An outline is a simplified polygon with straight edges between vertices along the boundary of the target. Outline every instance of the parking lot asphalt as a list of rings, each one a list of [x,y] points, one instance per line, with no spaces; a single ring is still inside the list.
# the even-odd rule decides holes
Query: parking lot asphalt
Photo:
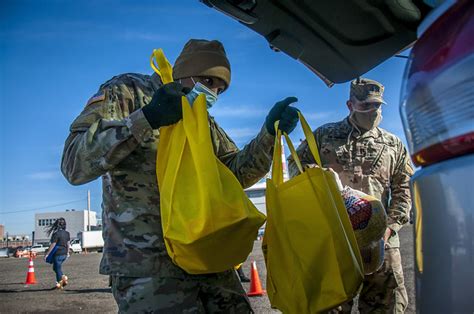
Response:
[[[24,285],[28,268],[28,259],[10,258],[0,258],[0,313],[75,313],[79,312],[102,313],[117,313],[117,308],[108,284],[108,276],[98,275],[98,268],[101,257],[101,253],[91,253],[89,254],[75,254],[63,264],[63,270],[69,277],[70,284],[62,291],[57,291],[53,288],[55,281],[54,273],[50,265],[45,263],[41,255],[34,260],[35,274],[38,283],[34,285]],[[402,245],[402,255],[407,289],[410,303],[407,313],[415,313],[414,294],[414,268],[412,226],[403,228],[400,234]],[[243,268],[245,273],[250,277],[250,265],[252,261],[256,261],[258,270],[263,287],[266,288],[266,272],[262,254],[260,241],[255,241],[254,248]],[[278,311],[272,310],[267,296],[249,298],[255,313],[278,313]],[[244,283],[244,289],[248,291],[249,283]]]

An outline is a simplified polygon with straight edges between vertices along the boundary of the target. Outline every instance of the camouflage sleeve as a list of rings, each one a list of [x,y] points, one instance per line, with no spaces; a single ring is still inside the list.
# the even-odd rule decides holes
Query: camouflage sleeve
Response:
[[[399,156],[400,156],[398,160],[397,165],[391,179],[391,199],[389,208],[387,212],[388,214],[388,227],[397,233],[401,228],[401,227],[409,221],[409,217],[412,204],[410,188],[410,179],[413,174],[413,170],[408,152],[402,143],[400,143]]]
[[[234,143],[223,130],[219,128],[222,133],[221,139],[226,142],[221,145],[222,149],[218,150],[217,156],[235,175],[243,188],[249,187],[256,183],[268,173],[271,165],[275,138],[267,131],[264,125],[257,136],[240,151]]]
[[[61,168],[64,175],[69,182],[74,185],[84,184],[97,178],[113,168],[126,157],[144,140],[152,135],[152,129],[140,109],[125,117],[123,113],[124,106],[130,107],[133,102],[133,98],[126,85],[117,83],[102,86],[97,94],[91,98],[85,108],[72,124],[70,128],[70,134],[66,140],[63,153]]]
[[[301,162],[303,169],[307,166],[311,165],[316,163],[314,158],[309,148],[308,144],[306,140],[305,140],[297,147],[296,152]],[[288,157],[288,166],[289,174],[291,178],[298,175],[300,173],[298,168],[292,156]],[[313,132],[318,146],[319,146],[319,141],[318,137],[320,132],[318,128],[317,130]]]

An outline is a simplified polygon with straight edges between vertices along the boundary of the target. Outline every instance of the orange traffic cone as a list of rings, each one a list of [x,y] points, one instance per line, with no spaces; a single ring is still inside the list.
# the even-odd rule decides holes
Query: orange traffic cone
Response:
[[[31,257],[29,260],[29,265],[26,280],[25,284],[36,284],[37,282],[35,276],[33,260]]]
[[[257,269],[256,263],[254,260],[251,264],[251,279],[249,292],[246,294],[249,296],[261,296],[267,293],[262,288],[260,280]]]

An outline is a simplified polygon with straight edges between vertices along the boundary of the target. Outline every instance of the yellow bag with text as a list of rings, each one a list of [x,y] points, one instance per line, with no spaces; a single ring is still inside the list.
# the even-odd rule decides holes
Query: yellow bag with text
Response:
[[[160,128],[156,167],[160,196],[160,205],[163,233],[167,251],[173,262],[187,272],[193,274],[213,273],[228,270],[245,261],[251,251],[260,226],[265,222],[265,215],[259,212],[246,195],[236,177],[215,155],[211,138],[205,97],[201,94],[191,106],[186,97],[182,97],[183,119],[174,125]],[[160,75],[164,83],[168,83],[171,77],[171,67],[162,54],[154,52],[161,70],[154,68],[157,73],[170,73],[167,80],[163,80],[164,75]],[[163,66],[168,69],[163,72]]]
[[[363,279],[362,261],[348,215],[342,198],[334,178],[330,172],[321,168],[311,168],[303,170],[289,137],[285,134],[286,139],[293,157],[300,171],[299,175],[283,183],[281,134],[279,130],[276,137],[271,179],[267,179],[266,195],[267,223],[263,243],[263,250],[265,254],[267,271],[267,290],[271,305],[286,313],[316,313],[329,310],[353,298],[358,292]],[[319,155],[314,136],[304,118],[300,114],[300,119],[306,139],[316,162],[321,166]]]

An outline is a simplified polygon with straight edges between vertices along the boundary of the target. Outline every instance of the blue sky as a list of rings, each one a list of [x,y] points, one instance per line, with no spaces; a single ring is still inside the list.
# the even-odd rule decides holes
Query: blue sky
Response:
[[[288,96],[296,96],[300,99],[296,105],[305,115],[313,129],[325,123],[343,119],[348,114],[345,104],[349,91],[348,83],[329,88],[301,64],[284,54],[271,51],[265,40],[234,20],[205,6],[196,0],[165,1],[9,1],[0,1],[0,221],[10,233],[30,233],[34,228],[34,213],[86,207],[86,190],[91,189],[92,209],[100,213],[101,193],[100,180],[78,187],[70,186],[60,173],[60,161],[69,126],[101,84],[117,74],[129,72],[152,73],[149,63],[149,56],[154,48],[163,48],[172,64],[188,38],[217,39],[224,43],[232,68],[232,82],[229,90],[221,96],[210,112],[237,143],[241,147],[255,136],[261,127],[267,112],[276,101]],[[386,87],[385,98],[389,104],[384,107],[382,126],[405,140],[398,112],[399,94],[405,59],[391,58],[364,76],[381,81]],[[296,145],[303,134],[298,128],[291,135]]]

